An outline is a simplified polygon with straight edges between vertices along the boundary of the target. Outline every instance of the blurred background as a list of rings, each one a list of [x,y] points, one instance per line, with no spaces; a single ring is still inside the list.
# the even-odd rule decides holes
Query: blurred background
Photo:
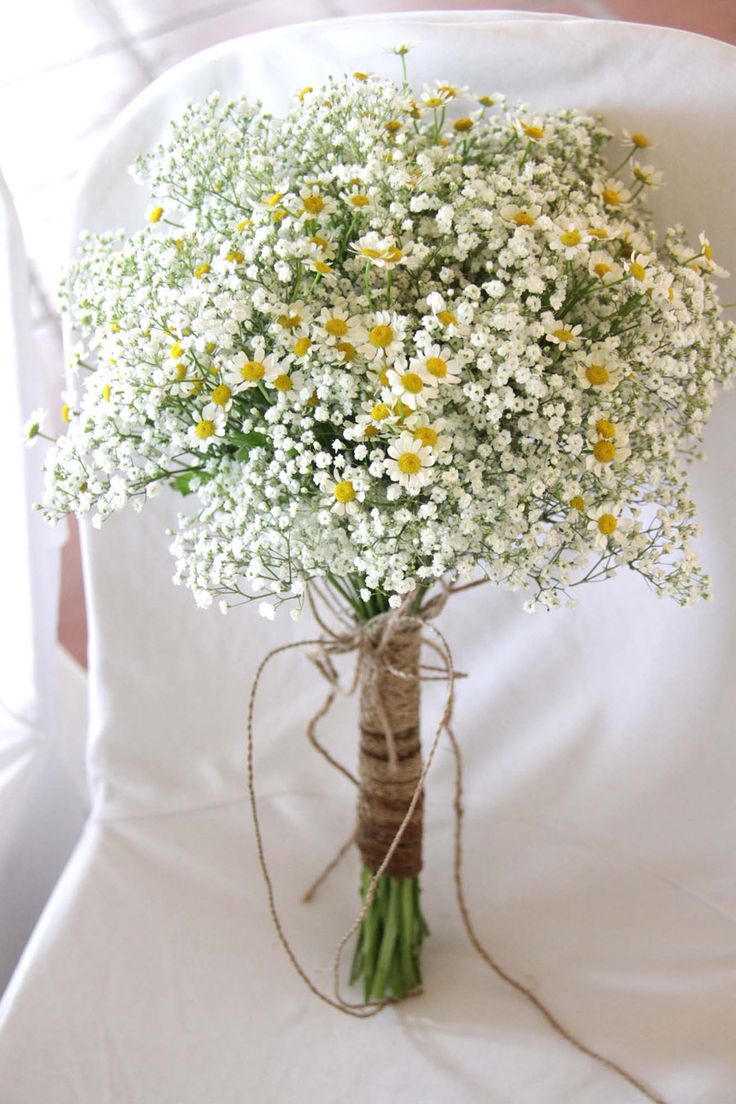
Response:
[[[232,37],[287,23],[383,11],[495,9],[554,12],[601,19],[619,19],[681,28],[736,43],[736,0],[588,0],[514,3],[482,0],[275,0],[24,0],[4,15],[4,32],[0,39],[0,167],[15,198],[29,257],[33,319],[39,354],[48,375],[60,378],[63,370],[60,323],[55,305],[56,285],[69,248],[69,222],[77,171],[85,164],[107,127],[121,109],[162,72],[200,50]],[[60,641],[81,665],[85,663],[86,639],[82,584],[76,533],[72,529],[63,558],[60,622]]]

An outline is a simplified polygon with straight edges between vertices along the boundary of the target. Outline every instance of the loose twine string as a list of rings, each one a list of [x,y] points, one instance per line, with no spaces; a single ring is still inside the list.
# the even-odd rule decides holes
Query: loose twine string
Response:
[[[412,613],[413,595],[407,596],[401,607],[362,623],[353,622],[326,593],[313,585],[307,597],[323,636],[281,645],[269,651],[257,668],[251,688],[247,714],[247,783],[258,857],[266,887],[269,910],[277,935],[296,973],[320,1001],[351,1017],[367,1018],[378,1014],[386,1005],[400,1003],[395,997],[366,1002],[347,1001],[341,993],[341,970],[344,951],[370,909],[379,881],[388,867],[421,798],[424,784],[442,736],[446,732],[455,762],[453,875],[458,907],[469,940],[481,958],[496,975],[525,998],[537,1009],[551,1027],[577,1050],[627,1082],[653,1104],[668,1104],[662,1097],[612,1059],[607,1058],[574,1035],[530,988],[511,975],[495,958],[479,938],[468,906],[463,879],[463,782],[461,749],[452,727],[456,680],[465,676],[454,668],[452,653],[444,634],[430,622],[443,608],[451,594],[479,584],[443,588],[439,594]],[[328,714],[338,694],[354,695],[366,667],[366,650],[371,648],[369,671],[387,673],[398,678],[415,681],[442,681],[448,684],[444,706],[406,812],[377,870],[373,873],[359,913],[337,945],[333,962],[333,996],[320,989],[306,973],[284,930],[276,904],[272,879],[266,856],[256,797],[254,759],[254,715],[258,690],[264,671],[279,654],[312,647],[310,658],[330,686],[324,701],[306,725],[309,742],[337,770],[357,786],[357,777],[331,755],[316,737],[317,724]],[[440,667],[421,664],[416,674],[391,666],[384,655],[394,632],[414,628],[434,635],[421,638],[440,659]],[[355,841],[354,830],[335,856],[302,898],[308,902]],[[354,675],[347,687],[342,687],[332,657],[356,652]],[[313,598],[314,592],[341,627],[329,626]],[[389,758],[397,754],[392,732],[384,713],[385,729]],[[380,713],[381,705],[375,700],[373,704]],[[420,996],[421,988],[408,995]]]

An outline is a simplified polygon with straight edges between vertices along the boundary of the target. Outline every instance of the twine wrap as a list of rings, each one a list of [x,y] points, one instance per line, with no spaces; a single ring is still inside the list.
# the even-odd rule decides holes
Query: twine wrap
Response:
[[[377,633],[368,633],[364,650],[360,692],[360,741],[357,843],[365,866],[374,873],[379,869],[403,821],[421,777],[422,765],[419,723],[420,693],[419,659],[421,644],[421,627],[414,619],[407,622],[396,621],[391,633],[382,625]],[[401,878],[412,878],[421,871],[422,859],[423,793],[420,789],[419,798],[384,873]]]

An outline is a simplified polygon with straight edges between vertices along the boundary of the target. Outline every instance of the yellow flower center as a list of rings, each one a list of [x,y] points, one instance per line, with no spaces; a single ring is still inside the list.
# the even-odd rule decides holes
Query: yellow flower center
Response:
[[[286,392],[292,389],[292,380],[287,374],[281,374],[274,379],[273,384],[276,389],[282,392]]]
[[[553,332],[553,336],[561,343],[573,340],[575,335],[569,328],[561,327]]]
[[[609,373],[607,369],[604,365],[594,363],[589,365],[586,370],[586,377],[589,383],[594,386],[601,386],[608,382],[609,378]]]
[[[344,504],[351,502],[356,498],[356,493],[353,485],[351,481],[347,480],[336,484],[334,491],[334,496],[337,501]]]
[[[603,418],[596,421],[596,430],[600,436],[608,438],[614,438],[616,435],[616,425],[607,419]]]
[[[71,418],[71,410],[68,404],[64,403],[62,406],[61,413],[62,420],[66,423],[69,423]]]
[[[601,533],[605,535],[610,535],[617,529],[617,520],[615,516],[609,513],[604,513],[599,518],[597,522],[598,528]]]
[[[265,373],[265,367],[262,362],[254,361],[249,361],[242,366],[241,373],[242,378],[249,382],[254,382],[262,379]]]
[[[620,193],[618,190],[611,187],[605,187],[602,192],[602,197],[604,202],[612,206],[617,206],[620,202]]]
[[[309,93],[313,91],[313,86],[306,86],[298,92],[298,97],[301,103]]]
[[[581,242],[581,235],[580,230],[575,229],[565,231],[561,234],[560,239],[561,243],[565,246],[575,246]]]
[[[111,388],[109,383],[106,383],[102,389],[102,396],[103,400],[109,402],[111,394]]]
[[[585,505],[584,499],[579,494],[570,499],[569,504],[570,507],[578,511],[582,511],[584,509]]]
[[[437,108],[443,106],[445,102],[444,98],[440,96],[429,96],[424,101],[425,105],[432,108]]]
[[[457,325],[457,319],[455,314],[448,310],[443,310],[438,313],[437,317],[441,324],[445,326]]]
[[[195,278],[199,279],[206,274],[209,273],[211,267],[209,263],[204,263],[196,267],[193,274]]]
[[[312,344],[310,337],[301,337],[296,342],[294,346],[294,354],[299,357],[306,355]]]
[[[303,207],[305,212],[315,215],[321,213],[325,206],[324,199],[319,195],[310,195],[303,199]]]
[[[205,383],[200,379],[198,379],[193,382],[190,391],[190,395],[194,396],[198,395],[203,389]]]
[[[459,132],[466,132],[473,128],[474,123],[472,119],[467,117],[457,119],[454,123],[454,129]]]
[[[175,359],[177,359],[183,356],[183,350],[181,345],[178,341],[171,345],[170,352],[170,356]]]
[[[637,281],[643,281],[646,277],[646,269],[640,262],[631,262],[630,267],[631,274]]]
[[[605,262],[597,262],[593,267],[595,274],[601,279],[611,271],[611,265]]]
[[[391,120],[385,124],[385,128],[388,132],[393,134],[400,130],[402,125],[400,121],[396,120]]]
[[[361,208],[369,205],[370,201],[369,196],[359,193],[349,197],[349,201],[355,208]]]
[[[426,364],[427,371],[436,378],[443,378],[447,375],[448,367],[446,361],[439,357],[427,357]]]
[[[362,71],[356,71],[352,74],[354,78],[359,81],[364,82],[368,80],[369,74]]]
[[[383,403],[379,403],[374,406],[371,411],[371,417],[376,421],[380,421],[385,419],[390,416],[390,411],[389,406]]]
[[[395,263],[402,259],[403,255],[402,250],[395,246],[386,248],[383,253],[383,258],[391,263]]]
[[[231,262],[238,264],[242,263],[244,260],[244,255],[240,250],[236,250],[228,253],[226,259]]]
[[[292,315],[280,315],[277,320],[277,322],[283,329],[295,329],[302,323],[302,317],[297,314]]]
[[[217,405],[221,406],[225,406],[231,398],[231,388],[223,384],[217,386],[213,391],[211,397],[212,401]]]
[[[164,212],[164,208],[160,206],[156,206],[151,212],[149,218],[151,223],[155,223],[159,222]]]
[[[369,336],[369,342],[376,348],[386,349],[394,339],[394,333],[393,329],[390,325],[380,324],[371,329]]]
[[[342,353],[345,362],[351,362],[355,357],[357,352],[355,346],[348,342],[338,342],[335,347],[338,351]]]
[[[402,384],[405,390],[413,394],[418,394],[424,388],[424,383],[422,379],[417,373],[411,372],[407,372],[402,377]]]
[[[337,318],[329,318],[325,325],[325,329],[327,333],[333,336],[343,336],[348,333],[348,325],[343,319]]]
[[[377,250],[370,247],[362,247],[360,250],[360,255],[364,256],[369,259],[376,260],[382,258],[384,254],[382,250]]]
[[[213,421],[208,419],[205,419],[198,422],[195,429],[195,433],[197,437],[204,440],[209,438],[215,434],[215,425]]]
[[[437,446],[438,434],[434,429],[428,426],[418,427],[414,432],[414,438],[420,441],[424,446],[433,447]]]
[[[378,435],[378,430],[376,426],[370,424],[365,427],[363,432],[363,436],[367,438],[372,438]]]
[[[535,218],[529,211],[518,211],[513,217],[513,221],[519,226],[531,226],[535,224]]]
[[[534,140],[539,140],[544,137],[544,129],[535,125],[524,123],[522,120],[521,127],[526,136]]]
[[[608,463],[612,461],[616,454],[616,447],[611,441],[601,440],[596,443],[594,450],[594,455],[597,461],[604,463]]]
[[[183,363],[178,363],[175,370],[175,377],[177,381],[182,381],[186,378],[187,372],[187,366]]]
[[[276,192],[268,196],[265,200],[265,204],[269,207],[275,207],[279,204],[285,193]]]
[[[609,236],[608,230],[604,228],[596,227],[589,227],[588,232],[593,236],[599,239],[607,239]]]
[[[421,468],[421,462],[419,456],[413,452],[405,452],[398,458],[398,467],[402,473],[412,475],[417,473]]]
[[[648,137],[639,132],[631,133],[631,140],[634,145],[640,148],[645,148],[649,147],[651,143]]]
[[[323,237],[318,235],[314,235],[309,238],[310,243],[317,245],[320,250],[324,253],[329,249],[329,244],[328,240]]]
[[[489,95],[483,95],[479,97],[479,102],[482,106],[486,107],[490,107],[494,105],[495,101],[493,97]]]
[[[237,225],[237,230],[241,232],[245,230],[249,226],[253,223],[251,219],[245,219],[240,221]]]
[[[314,268],[319,274],[325,275],[331,272],[332,266],[327,262],[321,260],[313,261]]]
[[[181,251],[184,247],[184,243],[183,239],[175,239],[173,243],[176,250]]]
[[[702,246],[702,251],[704,255],[708,260],[712,262],[714,258],[713,250],[709,242],[705,241]]]

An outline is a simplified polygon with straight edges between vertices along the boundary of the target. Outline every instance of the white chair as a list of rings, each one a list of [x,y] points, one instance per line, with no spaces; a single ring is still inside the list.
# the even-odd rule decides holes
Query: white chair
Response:
[[[8,189],[0,176],[0,372],[2,376],[4,428],[0,438],[0,469],[2,473],[3,537],[0,558],[0,984],[2,990],[64,864],[78,838],[86,812],[84,794],[76,787],[72,764],[77,747],[68,740],[76,726],[68,711],[73,676],[66,664],[59,672],[56,636],[60,538],[63,530],[53,532],[29,506],[40,498],[43,484],[38,453],[28,453],[22,438],[22,426],[34,408],[49,406],[49,394],[34,347],[29,314],[27,263],[20,230]]]
[[[465,940],[450,887],[452,757],[445,751],[429,780],[424,904],[432,931],[425,953],[425,995],[364,1023],[339,1015],[317,1002],[290,969],[269,920],[245,796],[244,729],[246,697],[258,659],[267,648],[311,631],[284,618],[271,627],[246,609],[224,618],[197,610],[188,593],[173,587],[165,536],[179,502],[165,493],[138,515],[122,514],[83,538],[91,633],[89,775],[94,808],[81,841],[39,924],[0,1007],[0,1099],[6,1104],[183,1104],[398,1099],[436,1104],[628,1104],[636,1090],[569,1047],[522,998],[487,971]],[[519,595],[474,591],[449,604],[443,624],[459,667],[473,676],[460,687],[456,722],[467,770],[466,866],[471,904],[481,936],[510,971],[531,984],[572,1030],[678,1104],[726,1104],[736,1079],[735,880],[733,876],[736,684],[733,678],[736,514],[733,498],[734,395],[722,397],[708,436],[709,462],[692,479],[706,529],[701,554],[715,577],[716,603],[685,611],[654,601],[635,577],[586,592],[578,610],[525,616]],[[652,131],[668,182],[658,214],[721,235],[735,265],[729,176],[736,167],[736,50],[696,36],[624,24],[456,13],[343,20],[264,33],[211,50],[166,74],[123,114],[82,183],[76,226],[140,225],[146,203],[124,172],[136,152],[150,146],[187,99],[245,91],[282,110],[292,90],[344,68],[397,73],[385,43],[412,41],[411,72],[416,84],[437,75],[543,106],[565,104],[603,110],[613,126]],[[279,659],[267,678],[257,712],[257,783],[276,891],[290,937],[319,985],[330,987],[332,950],[356,913],[357,862],[345,861],[309,907],[298,897],[350,828],[354,795],[307,747],[303,724],[324,693],[306,659]],[[347,761],[355,755],[355,718],[346,703],[325,730],[330,748]],[[426,693],[426,729],[439,708],[439,694]]]

